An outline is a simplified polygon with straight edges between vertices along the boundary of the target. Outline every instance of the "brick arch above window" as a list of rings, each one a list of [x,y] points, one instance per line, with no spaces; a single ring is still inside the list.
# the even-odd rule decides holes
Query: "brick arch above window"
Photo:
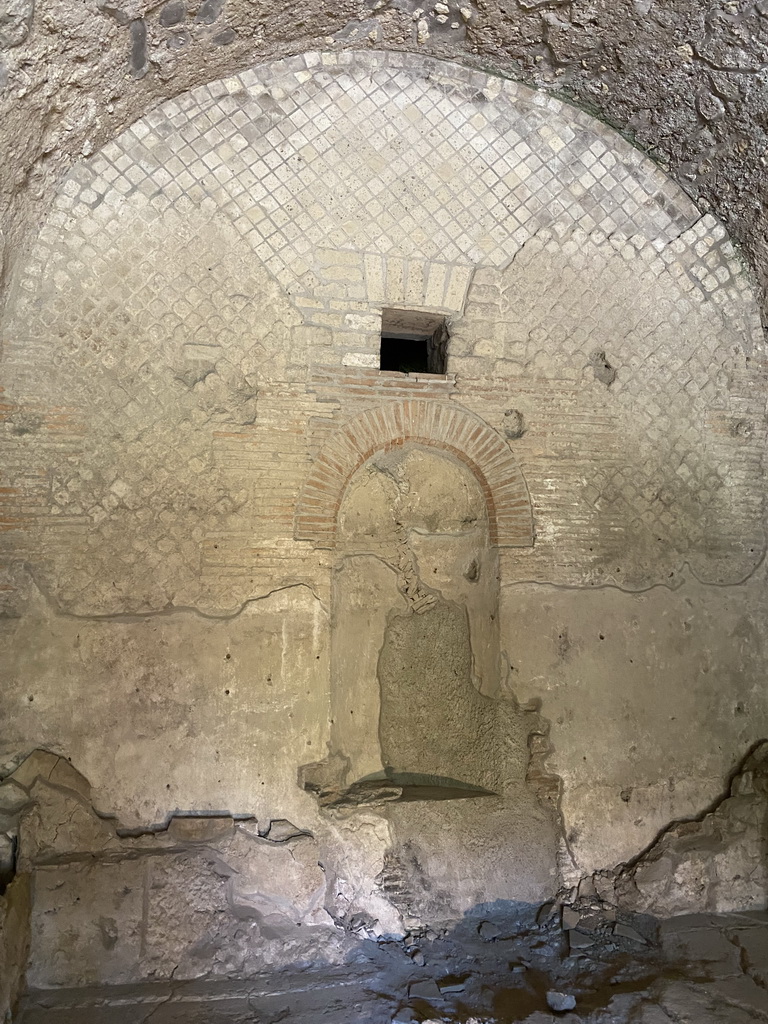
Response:
[[[503,547],[531,547],[534,541],[531,503],[523,474],[503,438],[478,416],[456,405],[424,400],[407,400],[383,404],[360,414],[343,424],[328,440],[318,454],[300,495],[295,516],[295,539],[309,541],[319,548],[333,549],[336,544],[337,515],[348,483],[357,469],[376,453],[412,442],[451,453],[471,469],[483,491],[488,509],[491,543]]]

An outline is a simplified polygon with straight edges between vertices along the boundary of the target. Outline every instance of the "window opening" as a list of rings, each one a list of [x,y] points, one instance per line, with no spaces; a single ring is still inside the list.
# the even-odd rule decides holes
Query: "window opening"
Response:
[[[445,316],[420,311],[400,310],[383,310],[380,352],[380,370],[409,374],[414,373],[445,374],[448,333]]]

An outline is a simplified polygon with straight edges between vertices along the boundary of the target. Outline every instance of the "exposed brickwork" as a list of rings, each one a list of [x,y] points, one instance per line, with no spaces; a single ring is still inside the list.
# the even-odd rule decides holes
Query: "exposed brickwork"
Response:
[[[526,429],[510,441],[531,495],[537,545],[504,555],[506,570],[558,583],[606,582],[641,587],[676,577],[686,561],[704,578],[725,582],[744,577],[762,556],[763,345],[749,281],[719,223],[699,213],[661,170],[592,118],[514,83],[406,54],[347,53],[290,58],[196,90],[160,107],[72,171],[15,282],[5,329],[3,542],[7,564],[30,564],[64,608],[84,612],[140,611],[178,604],[233,609],[255,593],[299,581],[326,592],[327,555],[294,533],[296,506],[315,459],[345,423],[382,406],[417,400],[464,408],[503,435],[510,410],[523,412]],[[414,306],[452,319],[446,379],[378,373],[381,309]],[[492,453],[474,452],[470,460],[488,480],[500,543],[530,544],[530,525],[499,511],[510,500],[483,464]],[[595,378],[595,353],[603,351],[616,370],[610,385]],[[344,471],[373,448],[361,442]],[[324,506],[319,522],[327,529],[333,510]]]
[[[612,863],[647,844],[666,819],[694,815],[717,791],[735,748],[765,733],[764,577],[754,571],[764,556],[765,351],[749,277],[716,218],[702,215],[657,166],[587,114],[510,82],[406,54],[350,53],[296,57],[182,93],[71,169],[36,240],[19,258],[3,329],[0,609],[8,683],[2,690],[4,760],[37,743],[76,758],[113,808],[134,823],[161,821],[171,808],[249,808],[259,819],[290,818],[320,837],[330,879],[358,878],[344,914],[375,914],[385,935],[398,928],[386,906],[370,900],[394,817],[319,823],[297,783],[296,766],[316,762],[328,744],[341,655],[329,636],[347,634],[350,678],[363,652],[371,670],[359,701],[375,715],[378,660],[388,607],[374,605],[386,586],[420,612],[439,587],[467,598],[470,642],[493,658],[495,696],[500,648],[507,671],[498,688],[553,723],[527,744],[526,710],[505,741],[520,786],[519,818],[499,825],[485,806],[439,811],[431,839],[466,910],[482,898],[538,899],[554,880],[531,822],[531,783],[562,808],[574,864]],[[382,308],[412,309],[450,320],[445,377],[378,372]],[[421,496],[396,470],[407,461],[432,464],[441,505],[472,491],[444,533],[411,529],[412,556],[402,551],[399,495]],[[338,611],[339,578],[348,571],[350,601],[379,633],[366,644]],[[332,541],[337,515],[350,537],[343,569]],[[412,441],[433,449],[373,460],[373,454]],[[484,585],[500,590],[497,613],[469,594]],[[481,493],[500,553],[487,545]],[[353,859],[326,857],[328,843],[353,850]],[[378,523],[392,521],[387,565]],[[482,573],[466,548],[482,537]],[[421,808],[415,808],[413,836],[424,833]],[[534,851],[522,871],[519,849]]]
[[[491,542],[503,547],[523,547],[533,544],[531,509],[527,488],[521,472],[504,440],[479,418],[456,405],[415,399],[385,404],[354,417],[328,440],[316,458],[297,505],[295,534],[297,539],[310,540],[318,547],[327,548],[335,545],[336,517],[346,485],[356,470],[376,452],[389,450],[408,442],[434,447],[451,453],[469,466],[481,486],[489,512]]]
[[[574,575],[578,564],[591,585],[608,582],[642,588],[652,578],[675,581],[686,561],[702,579],[724,582],[744,577],[759,562],[764,546],[761,493],[766,429],[763,415],[765,368],[761,334],[737,288],[745,288],[733,249],[716,225],[705,221],[671,247],[630,245],[594,234],[541,231],[505,270],[478,270],[462,321],[454,326],[450,367],[461,381],[462,402],[497,426],[510,406],[524,410],[528,429],[513,445],[532,494],[537,534],[535,577]],[[725,305],[709,301],[703,282],[707,260],[727,263],[739,287],[722,294]],[[614,378],[608,384],[596,374],[594,356],[602,351],[611,364]]]

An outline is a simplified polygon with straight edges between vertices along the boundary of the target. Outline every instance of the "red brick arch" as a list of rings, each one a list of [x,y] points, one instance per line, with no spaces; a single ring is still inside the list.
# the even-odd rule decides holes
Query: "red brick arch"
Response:
[[[533,544],[532,509],[524,477],[503,438],[479,417],[456,405],[426,400],[407,400],[386,403],[358,415],[341,426],[320,451],[299,497],[295,519],[295,539],[310,541],[318,548],[335,548],[337,516],[347,484],[357,469],[373,455],[412,442],[449,452],[469,467],[482,489],[488,508],[491,543],[504,547],[527,547]]]

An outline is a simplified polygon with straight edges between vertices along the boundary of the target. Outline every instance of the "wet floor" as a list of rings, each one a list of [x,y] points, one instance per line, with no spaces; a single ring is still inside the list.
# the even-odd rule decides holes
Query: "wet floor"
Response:
[[[414,1024],[425,1021],[549,1024],[556,1022],[602,1024],[746,1024],[768,1020],[768,912],[680,917],[662,923],[646,917],[619,923],[598,913],[565,916],[561,907],[541,911],[536,919],[469,919],[446,934],[413,934],[404,942],[363,942],[353,961],[341,967],[282,971],[244,981],[196,980],[108,988],[28,993],[15,1020],[21,1024],[218,1024],[315,1024]]]

